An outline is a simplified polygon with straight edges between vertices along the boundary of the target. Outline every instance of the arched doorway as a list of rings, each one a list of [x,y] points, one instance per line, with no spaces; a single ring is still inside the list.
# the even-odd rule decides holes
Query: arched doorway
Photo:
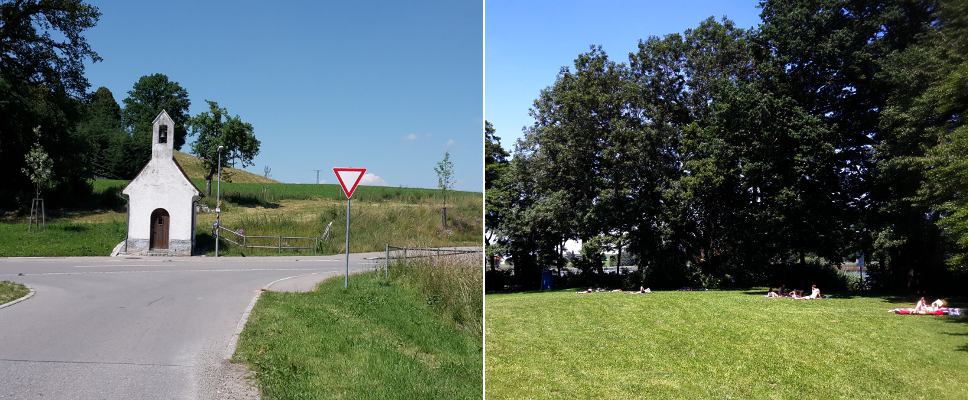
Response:
[[[164,209],[160,208],[154,210],[151,215],[150,250],[160,249],[168,249],[169,237],[169,213]]]

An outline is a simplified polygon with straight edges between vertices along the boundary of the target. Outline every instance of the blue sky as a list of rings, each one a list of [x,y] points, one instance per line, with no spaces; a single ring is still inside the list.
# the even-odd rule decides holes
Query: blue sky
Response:
[[[485,97],[486,119],[493,123],[504,147],[510,150],[521,135],[522,128],[533,123],[527,112],[542,89],[552,85],[561,66],[572,66],[577,55],[588,50],[591,44],[602,45],[605,52],[614,60],[624,62],[628,61],[628,54],[636,49],[639,39],[680,32],[693,27],[709,16],[727,17],[742,27],[754,27],[760,22],[757,1],[549,1],[486,0]]]
[[[85,35],[105,61],[88,65],[86,74],[94,90],[101,85],[110,89],[120,104],[139,76],[162,72],[188,90],[192,104],[190,114],[207,111],[205,100],[215,100],[253,125],[262,145],[254,166],[246,169],[261,175],[266,165],[272,168],[271,177],[286,182],[311,183],[317,178],[314,169],[321,169],[321,181],[336,183],[331,167],[364,167],[389,186],[436,187],[437,181],[433,168],[448,149],[455,164],[456,189],[478,191],[483,188],[482,99],[482,4],[478,1],[339,2],[177,1],[160,3],[116,1],[95,2],[103,14],[98,25]]]

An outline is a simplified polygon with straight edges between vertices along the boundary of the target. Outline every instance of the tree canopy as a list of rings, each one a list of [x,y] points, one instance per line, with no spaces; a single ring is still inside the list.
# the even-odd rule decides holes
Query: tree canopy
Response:
[[[260,141],[256,138],[251,124],[242,120],[238,115],[231,115],[227,109],[220,106],[216,101],[207,100],[209,111],[200,113],[188,119],[187,124],[196,138],[192,145],[192,151],[201,161],[206,173],[205,177],[207,194],[211,194],[211,180],[217,174],[220,154],[218,147],[223,146],[221,154],[223,166],[234,166],[238,164],[242,167],[253,165],[253,160],[259,152]],[[225,177],[228,181],[232,177]]]
[[[486,229],[492,251],[510,259],[520,286],[537,286],[539,269],[563,266],[563,243],[574,239],[584,242],[582,255],[572,264],[586,271],[601,269],[604,250],[626,248],[638,265],[635,280],[666,287],[776,285],[790,271],[820,271],[861,254],[869,255],[870,283],[887,289],[914,291],[945,287],[965,276],[967,244],[966,4],[958,1],[839,1],[768,0],[760,2],[762,24],[752,29],[740,29],[731,20],[710,18],[683,33],[643,39],[625,63],[612,60],[598,45],[578,55],[571,67],[561,68],[553,84],[540,92],[529,113],[534,119],[510,156],[502,152],[493,125],[486,124]]]
[[[79,0],[23,0],[0,2],[0,117],[0,171],[21,171],[25,166],[25,154],[37,143],[46,150],[53,165],[52,175],[59,177],[59,182],[68,186],[81,182],[88,172],[86,157],[89,152],[86,141],[75,132],[74,126],[80,118],[81,102],[89,85],[84,75],[84,63],[88,60],[96,62],[101,60],[84,37],[82,32],[96,25],[100,16],[98,9]],[[34,187],[25,175],[8,173],[9,179],[0,188],[0,207],[17,207],[27,195],[32,195]],[[38,139],[33,136],[33,128],[42,125],[44,134]]]

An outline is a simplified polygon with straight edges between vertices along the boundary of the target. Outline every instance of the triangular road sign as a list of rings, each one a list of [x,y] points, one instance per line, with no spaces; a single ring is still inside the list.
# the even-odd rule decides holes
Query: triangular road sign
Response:
[[[343,191],[348,199],[350,199],[365,173],[367,168],[332,168],[338,180]]]

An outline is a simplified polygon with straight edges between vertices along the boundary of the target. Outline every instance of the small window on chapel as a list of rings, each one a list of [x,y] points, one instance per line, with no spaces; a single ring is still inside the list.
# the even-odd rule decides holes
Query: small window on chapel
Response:
[[[159,143],[167,143],[167,125],[160,125],[159,128]]]

